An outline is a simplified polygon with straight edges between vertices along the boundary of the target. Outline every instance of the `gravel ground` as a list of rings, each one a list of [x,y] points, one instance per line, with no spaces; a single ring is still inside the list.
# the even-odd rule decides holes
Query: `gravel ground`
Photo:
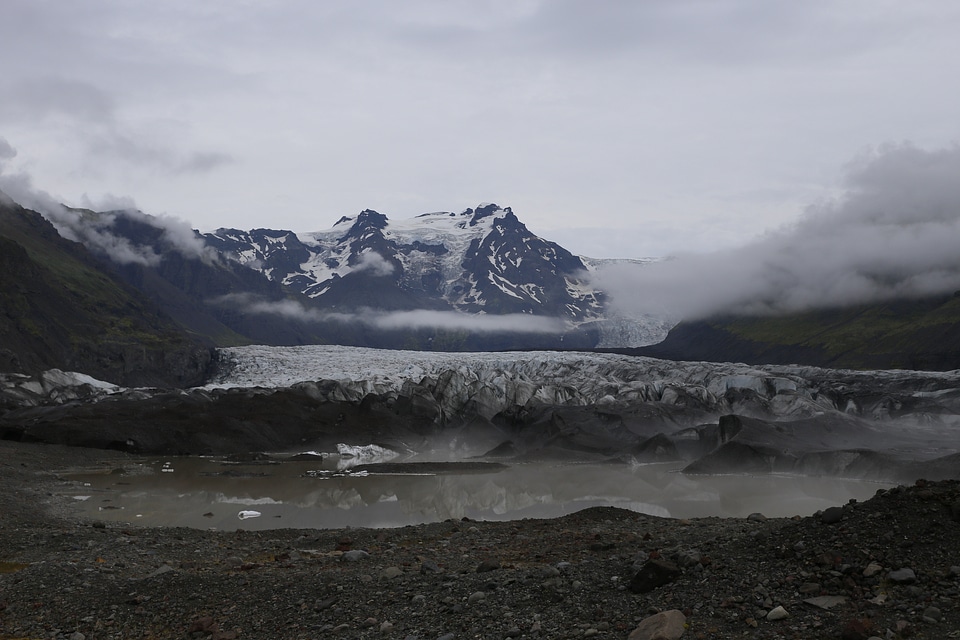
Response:
[[[881,491],[874,498],[794,519],[663,519],[611,508],[593,508],[559,519],[504,522],[453,521],[392,529],[295,530],[218,532],[79,521],[56,490],[68,483],[51,470],[107,465],[118,468],[133,460],[115,452],[0,442],[0,638],[213,638],[414,638],[423,640],[473,638],[626,638],[650,615],[677,610],[684,615],[683,638],[960,638],[960,482],[925,483]]]

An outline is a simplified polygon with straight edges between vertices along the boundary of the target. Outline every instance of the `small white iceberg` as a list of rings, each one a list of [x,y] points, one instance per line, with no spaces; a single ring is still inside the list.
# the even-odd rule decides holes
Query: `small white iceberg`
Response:
[[[338,452],[341,458],[354,458],[362,460],[387,461],[394,459],[400,455],[398,452],[373,444],[363,445],[351,445],[340,443],[337,446]]]
[[[241,510],[238,514],[238,519],[242,520],[259,517],[262,515],[261,512],[253,510]]]
[[[247,498],[228,496],[221,493],[216,495],[213,501],[219,503],[244,505],[245,506],[268,505],[266,504],[277,505],[283,504],[283,502],[269,497],[257,498]]]

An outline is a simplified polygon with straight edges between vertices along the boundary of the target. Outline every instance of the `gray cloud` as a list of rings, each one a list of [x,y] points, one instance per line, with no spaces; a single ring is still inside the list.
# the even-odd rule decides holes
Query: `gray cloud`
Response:
[[[455,312],[423,310],[392,312],[375,317],[373,322],[378,328],[389,329],[397,329],[408,328],[412,329],[431,328],[454,330],[464,330],[480,333],[487,333],[505,331],[528,333],[561,333],[565,328],[563,321],[555,318],[541,317],[522,314],[490,315],[468,315]]]
[[[5,90],[5,98],[0,104],[0,120],[9,121],[35,120],[59,116],[67,116],[83,122],[105,123],[114,120],[115,102],[105,91],[89,83],[55,77],[32,77],[14,81]]]
[[[419,310],[390,312],[374,309],[367,309],[360,313],[333,313],[317,309],[311,309],[294,300],[268,301],[246,294],[229,294],[211,301],[216,304],[242,308],[247,313],[275,315],[305,322],[334,322],[354,324],[359,323],[382,330],[419,329],[462,330],[477,333],[513,332],[543,334],[561,333],[568,327],[561,319],[518,314],[496,315],[470,315],[452,311]]]
[[[49,220],[63,237],[83,244],[94,251],[104,254],[119,264],[139,264],[152,267],[160,263],[161,257],[152,247],[136,245],[129,240],[113,232],[112,228],[119,217],[127,217],[162,230],[161,241],[165,249],[173,248],[187,256],[201,259],[210,262],[216,259],[216,252],[208,248],[189,223],[172,216],[152,216],[140,212],[132,198],[127,197],[105,196],[94,201],[85,196],[84,203],[90,210],[108,209],[101,213],[67,208],[47,192],[35,188],[29,175],[23,172],[7,173],[5,164],[18,153],[4,138],[0,137],[0,190],[15,202],[26,208],[36,211]]]
[[[960,3],[940,0],[875,5],[868,0],[828,3],[751,0],[612,0],[591,4],[576,0],[349,2],[131,2],[91,0],[80,3],[4,0],[0,34],[0,72],[6,91],[0,105],[0,131],[20,146],[19,162],[46,188],[73,204],[81,193],[133,193],[149,210],[176,212],[202,228],[271,226],[315,231],[318,222],[374,205],[401,218],[459,203],[492,199],[510,203],[530,228],[573,230],[588,225],[600,230],[594,238],[570,230],[568,250],[609,257],[664,255],[683,248],[730,247],[795,217],[813,193],[833,187],[837,167],[864,143],[907,138],[929,146],[955,137],[960,91],[947,61],[960,56]],[[641,249],[603,241],[603,233],[648,238]],[[691,239],[688,228],[715,229]]]
[[[190,258],[195,258],[211,263],[217,259],[216,252],[208,247],[187,222],[171,216],[154,216],[145,214],[135,209],[116,210],[91,214],[87,212],[56,206],[39,211],[53,223],[60,234],[69,239],[82,243],[92,250],[104,254],[118,264],[138,264],[146,266],[157,266],[163,258],[153,246],[134,244],[128,239],[115,233],[113,228],[119,218],[127,218],[161,230],[160,250],[175,250]]]
[[[17,171],[10,173],[9,168],[10,161],[18,155],[16,149],[5,139],[0,136],[0,190],[16,203],[24,207],[42,213],[51,212],[55,215],[65,210],[63,205],[46,192],[35,188],[29,174]]]
[[[394,266],[380,254],[372,250],[365,250],[359,254],[358,260],[354,266],[354,271],[359,272],[369,271],[376,276],[388,276],[394,273]]]
[[[122,131],[120,127],[112,127],[99,133],[89,135],[85,141],[86,151],[96,156],[125,162],[144,167],[149,167],[173,174],[206,173],[233,162],[233,158],[228,154],[216,152],[183,152],[172,146],[152,141],[143,136]]]
[[[0,136],[0,161],[7,160],[14,158],[17,154],[16,149],[11,146],[7,140]],[[0,165],[0,170],[2,170],[2,165]]]
[[[620,309],[630,312],[657,312],[690,319],[718,313],[773,314],[951,292],[960,289],[960,153],[960,145],[929,152],[908,144],[889,145],[862,155],[849,165],[843,196],[809,207],[799,221],[740,248],[699,255],[684,255],[647,266],[618,265],[599,274],[597,284],[609,292]]]

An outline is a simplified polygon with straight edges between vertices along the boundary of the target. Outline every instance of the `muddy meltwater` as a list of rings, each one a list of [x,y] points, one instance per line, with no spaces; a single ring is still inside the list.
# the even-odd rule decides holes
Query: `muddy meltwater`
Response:
[[[391,474],[339,471],[336,462],[229,463],[215,458],[171,457],[147,461],[127,473],[107,471],[70,476],[74,483],[69,491],[84,515],[98,520],[135,523],[150,526],[179,526],[227,530],[242,529],[372,527],[391,527],[461,518],[496,520],[555,517],[593,506],[614,506],[658,516],[684,518],[707,516],[742,517],[758,512],[770,517],[808,515],[825,508],[871,497],[878,490],[892,485],[849,479],[790,476],[693,476],[680,473],[678,464],[641,465],[526,463],[463,469],[439,464],[425,472],[417,465],[391,465]]]

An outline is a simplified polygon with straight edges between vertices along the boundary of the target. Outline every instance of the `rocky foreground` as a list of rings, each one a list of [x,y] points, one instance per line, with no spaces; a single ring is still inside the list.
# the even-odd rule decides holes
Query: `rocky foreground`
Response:
[[[58,492],[70,482],[47,470],[78,466],[121,469],[133,459],[122,453],[0,441],[0,638],[420,638],[679,638],[960,638],[960,482],[924,482],[880,492],[872,499],[790,519],[664,519],[616,509],[590,509],[560,519],[505,522],[453,521],[395,529],[297,530],[218,532],[76,521]]]

